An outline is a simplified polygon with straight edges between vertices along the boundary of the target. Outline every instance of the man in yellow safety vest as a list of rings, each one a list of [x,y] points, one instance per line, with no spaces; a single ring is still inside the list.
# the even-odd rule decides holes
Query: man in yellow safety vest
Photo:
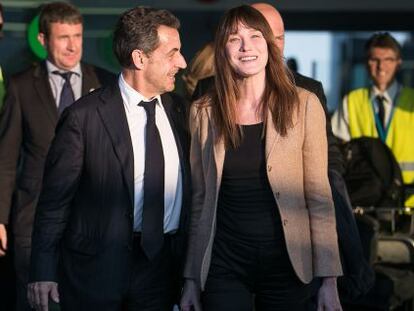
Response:
[[[392,151],[400,166],[405,184],[414,184],[414,89],[402,86],[396,79],[396,74],[402,62],[401,55],[401,45],[387,32],[374,34],[366,43],[367,68],[373,83],[371,87],[355,89],[344,97],[342,104],[334,114],[332,120],[332,125],[334,134],[345,141],[363,136],[380,138]],[[405,201],[405,206],[414,207],[414,194]]]

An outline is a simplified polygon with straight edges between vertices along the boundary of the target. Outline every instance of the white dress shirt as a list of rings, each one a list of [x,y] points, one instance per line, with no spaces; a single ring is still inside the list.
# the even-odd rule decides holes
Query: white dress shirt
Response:
[[[381,95],[385,98],[384,103],[384,112],[385,124],[388,124],[391,115],[392,109],[395,104],[400,90],[400,85],[395,80],[389,87],[389,88],[382,93],[376,86],[372,86],[370,90],[370,100],[374,108],[374,112],[378,114],[378,107],[375,101],[376,96]],[[351,139],[349,125],[348,100],[347,94],[343,99],[342,105],[337,109],[333,115],[331,120],[332,128],[334,135],[345,141],[349,141]]]
[[[176,231],[179,226],[182,198],[182,181],[180,161],[174,135],[166,113],[162,104],[160,96],[156,96],[157,102],[155,112],[155,122],[160,135],[163,151],[165,164],[164,205],[164,232],[168,233]],[[146,98],[130,86],[120,73],[119,78],[119,86],[124,105],[132,143],[134,158],[134,231],[138,232],[142,231],[142,220],[143,202],[144,196],[143,189],[145,165],[145,133],[147,116],[144,108],[138,105],[142,100],[147,101],[152,100]]]
[[[54,71],[67,72],[60,69],[51,63],[50,61],[46,60],[46,66],[48,73],[49,82],[51,87],[52,93],[54,97],[57,108],[60,101],[60,97],[63,86],[65,82],[64,78],[62,76],[53,73]],[[81,97],[82,93],[82,73],[80,63],[78,63],[75,67],[69,70],[75,74],[71,75],[70,81],[74,96],[75,101]]]

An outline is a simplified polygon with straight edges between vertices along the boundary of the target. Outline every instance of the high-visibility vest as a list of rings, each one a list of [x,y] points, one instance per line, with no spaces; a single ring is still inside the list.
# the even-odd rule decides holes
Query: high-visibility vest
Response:
[[[408,88],[402,88],[399,93],[395,107],[391,113],[389,127],[385,134],[385,143],[392,151],[401,168],[404,182],[406,184],[410,184],[414,182],[414,89]],[[347,105],[349,116],[349,128],[351,138],[357,138],[362,136],[375,137],[380,137],[377,129],[374,108],[370,98],[370,92],[368,88],[360,88],[349,93]],[[410,207],[414,207],[414,194],[406,200],[405,205]]]

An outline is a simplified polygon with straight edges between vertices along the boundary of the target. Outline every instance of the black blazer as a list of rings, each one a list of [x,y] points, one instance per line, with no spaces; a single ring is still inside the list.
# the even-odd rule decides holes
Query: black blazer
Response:
[[[32,240],[31,281],[58,281],[60,289],[66,290],[74,288],[79,289],[88,296],[108,292],[119,293],[128,279],[130,254],[132,249],[133,233],[134,187],[134,159],[131,139],[123,103],[118,84],[100,89],[84,97],[65,110],[59,122],[46,162],[43,186],[36,213]],[[161,98],[175,136],[182,170],[183,182],[183,201],[180,219],[180,227],[174,238],[174,258],[183,258],[186,238],[190,193],[190,179],[188,158],[189,144],[189,133],[187,125],[187,104],[177,96],[165,93]]]
[[[328,155],[329,169],[338,172],[341,176],[344,172],[344,162],[342,154],[339,147],[337,138],[333,134],[331,126],[330,116],[328,114],[327,103],[326,98],[321,82],[302,75],[296,72],[292,72],[295,82],[297,86],[305,89],[315,94],[318,98],[322,105],[326,115],[326,127],[328,142]],[[197,83],[196,87],[192,96],[192,100],[195,101],[196,100],[205,94],[213,87],[214,83],[214,75],[201,80]]]
[[[7,224],[9,220],[10,210],[12,208],[13,231],[15,236],[26,241],[29,246],[34,216],[34,213],[41,187],[44,163],[50,143],[53,138],[58,117],[57,107],[51,90],[45,63],[36,65],[21,73],[12,76],[8,82],[5,101],[0,117],[0,223]],[[115,78],[115,75],[87,64],[81,64],[82,76],[82,94],[84,95]]]

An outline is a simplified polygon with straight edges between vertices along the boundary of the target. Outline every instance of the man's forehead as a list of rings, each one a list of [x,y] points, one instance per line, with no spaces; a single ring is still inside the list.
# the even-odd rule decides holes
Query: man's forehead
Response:
[[[72,34],[82,34],[83,30],[83,27],[82,23],[74,23],[56,22],[52,22],[51,24],[50,22],[49,30],[50,34],[48,35],[58,36]]]
[[[397,57],[397,52],[392,49],[393,48],[383,47],[374,47],[370,49],[370,55],[371,57],[376,56],[386,56]]]
[[[174,28],[162,25],[158,28],[159,48],[166,49],[176,48],[180,48],[181,46],[180,38],[178,30]]]
[[[55,22],[51,22],[49,25],[50,30],[51,29],[55,28],[64,29],[69,29],[82,28],[83,26],[83,24],[81,23],[70,23],[63,21],[59,21]]]

